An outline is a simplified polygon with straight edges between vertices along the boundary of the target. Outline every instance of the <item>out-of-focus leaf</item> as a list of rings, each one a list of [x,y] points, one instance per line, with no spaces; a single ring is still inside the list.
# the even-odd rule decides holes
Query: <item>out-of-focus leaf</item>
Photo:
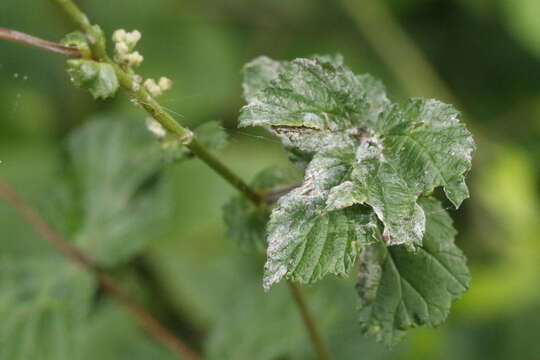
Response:
[[[194,129],[195,134],[199,140],[209,151],[216,152],[221,150],[227,145],[228,137],[223,127],[219,121],[209,121],[198,126]]]
[[[160,234],[166,224],[169,206],[165,192],[167,188],[159,177],[160,160],[158,143],[146,130],[141,122],[117,121],[105,118],[90,121],[70,136],[68,146],[73,172],[76,194],[74,203],[80,207],[80,225],[75,234],[76,243],[102,265],[112,266],[125,261],[142,250],[147,243]]]
[[[129,313],[117,303],[108,301],[96,310],[92,317],[87,320],[84,327],[81,331],[81,337],[85,340],[81,342],[80,349],[81,355],[80,360],[92,360],[96,359],[103,360],[171,360],[179,359],[176,355],[171,353],[168,349],[147,334],[134,319],[133,315]]]
[[[252,261],[250,266],[245,266],[251,261],[240,258],[235,264],[235,281],[231,282],[231,289],[222,297],[224,311],[220,313],[217,323],[212,329],[207,344],[207,354],[209,359],[261,360],[278,359],[304,360],[317,358],[290,292],[285,284],[277,285],[270,294],[262,292],[258,284],[261,274],[259,261]],[[331,347],[331,353],[335,359],[353,359],[360,353],[369,359],[400,359],[395,351],[390,351],[371,339],[358,337],[360,330],[356,320],[351,314],[358,297],[351,289],[353,282],[346,279],[329,279],[311,287],[306,287],[302,289],[311,312],[317,317],[317,326]]]
[[[221,318],[210,335],[207,347],[208,360],[232,359],[241,360],[272,360],[291,353],[305,340],[305,330],[301,321],[297,316],[296,310],[290,296],[285,288],[280,289],[273,294],[264,294],[254,281],[248,286],[239,287],[236,292],[237,300],[232,302],[229,309]],[[268,341],[269,337],[273,341]]]
[[[264,252],[266,248],[266,227],[270,213],[268,206],[256,206],[248,199],[244,196],[240,195],[232,198],[223,208],[224,220],[227,227],[227,236],[235,241],[245,250],[255,250]],[[289,186],[297,184],[301,180],[296,172],[280,168],[273,167],[264,170],[256,176],[251,185],[254,190],[261,192],[267,192],[273,189],[278,190],[283,189],[287,190]]]
[[[0,259],[0,359],[12,360],[35,359],[48,360],[79,359],[80,329],[84,324],[94,289],[93,279],[82,269],[60,256],[45,257],[7,258]]]
[[[426,230],[422,247],[413,252],[404,245],[388,247],[381,243],[365,246],[360,257],[361,268],[359,276],[358,291],[360,299],[359,312],[361,325],[364,332],[375,336],[377,340],[392,346],[398,342],[408,329],[423,325],[433,327],[442,323],[449,313],[451,302],[467,290],[470,277],[464,255],[454,244],[455,231],[450,217],[437,200],[427,198],[419,201],[427,217]]]
[[[269,219],[270,211],[265,208],[258,208],[252,204],[249,200],[242,196],[236,196],[224,205],[223,210],[224,221],[227,227],[227,236],[238,244],[243,250],[254,250],[264,252],[266,248],[266,225]]]

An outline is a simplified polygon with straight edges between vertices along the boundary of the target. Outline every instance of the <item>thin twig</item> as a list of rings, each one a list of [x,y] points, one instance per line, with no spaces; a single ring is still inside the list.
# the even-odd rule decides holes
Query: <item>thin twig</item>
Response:
[[[299,286],[292,282],[288,282],[288,284],[294,299],[300,311],[301,316],[304,324],[309,335],[311,341],[317,352],[318,356],[320,360],[331,360],[330,354],[327,348],[325,343],[322,339],[320,335],[319,331],[315,323],[307,305],[305,301]]]
[[[98,268],[90,257],[74,246],[69,243],[64,237],[57,232],[28,204],[7,184],[0,181],[0,197],[4,198],[10,206],[16,210],[27,223],[31,226],[51,245],[86,270],[94,274],[99,284],[114,298],[127,308],[137,319],[144,328],[167,347],[180,358],[184,360],[201,360],[200,356],[185,343],[166,328],[151,314],[141,306],[116,283],[113,278]]]
[[[0,27],[0,38],[13,42],[20,43],[55,53],[63,55],[74,58],[78,58],[82,56],[78,48],[74,47],[66,46],[60,44],[35,37],[30,35],[6,28]]]

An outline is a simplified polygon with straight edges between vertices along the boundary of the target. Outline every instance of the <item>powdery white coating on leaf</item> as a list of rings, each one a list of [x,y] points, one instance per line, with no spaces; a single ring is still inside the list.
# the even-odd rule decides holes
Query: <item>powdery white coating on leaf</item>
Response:
[[[469,196],[464,180],[464,175],[471,169],[471,154],[475,147],[471,134],[457,118],[459,113],[451,106],[435,100],[413,99],[402,105],[394,105],[381,114],[380,129],[385,135],[384,144],[389,162],[395,167],[399,168],[403,178],[416,193],[421,194],[430,193],[436,186],[442,186],[448,198],[457,208],[465,198]]]
[[[358,255],[360,244],[374,241],[377,234],[376,218],[367,210],[354,207],[330,212],[324,211],[324,203],[315,199],[310,203],[306,197],[300,194],[301,189],[294,190],[285,202],[281,202],[273,213],[268,227],[269,233],[267,254],[268,260],[265,266],[265,274],[262,286],[267,290],[275,283],[279,282],[284,276],[291,280],[303,283],[313,283],[328,274],[343,276],[347,275]]]
[[[425,230],[426,217],[417,199],[429,194],[437,187],[442,186],[447,196],[457,208],[469,194],[463,178],[471,166],[471,154],[474,148],[472,136],[458,119],[458,113],[453,107],[434,100],[411,99],[403,104],[392,104],[387,98],[382,84],[368,75],[356,75],[344,66],[341,58],[315,57],[311,59],[298,59],[288,62],[278,62],[265,58],[260,58],[247,65],[245,73],[245,96],[248,103],[241,111],[240,126],[265,126],[280,138],[297,162],[307,165],[304,184],[282,198],[273,212],[268,229],[268,257],[264,284],[265,289],[285,276],[291,279],[310,283],[330,273],[345,274],[348,265],[337,268],[332,265],[346,258],[354,262],[355,250],[345,254],[339,252],[354,241],[359,247],[366,238],[362,234],[365,223],[346,233],[341,233],[336,222],[350,225],[350,221],[336,220],[346,211],[358,210],[360,205],[368,205],[368,213],[375,214],[383,226],[382,236],[386,245],[405,245],[411,249],[421,245]],[[343,241],[339,249],[332,248],[332,240]]]
[[[265,126],[280,138],[296,162],[307,166],[303,185],[282,198],[272,214],[268,232],[268,260],[266,268],[265,288],[280,280],[284,276],[304,282],[313,282],[328,273],[345,273],[321,262],[321,248],[306,245],[325,242],[314,236],[312,228],[316,228],[317,236],[326,233],[333,224],[330,220],[333,211],[342,211],[367,204],[384,226],[383,237],[386,245],[404,244],[410,248],[421,246],[425,230],[425,215],[417,200],[429,194],[437,187],[442,186],[447,196],[457,208],[469,194],[463,178],[471,167],[471,154],[474,148],[472,136],[458,119],[458,113],[453,107],[434,100],[413,99],[403,104],[392,104],[387,98],[382,84],[368,75],[356,75],[344,66],[341,58],[315,57],[311,59],[298,59],[288,62],[276,62],[266,58],[257,60],[247,65],[245,75],[246,104],[240,116],[240,126]],[[306,249],[305,258],[315,262],[311,267],[306,265],[299,267],[296,254],[292,249]],[[345,243],[364,238],[353,232],[349,232]],[[333,252],[337,260],[344,257],[338,252]]]
[[[268,227],[268,244],[263,287],[267,290],[275,283],[279,282],[285,275],[292,280],[304,283],[313,283],[328,274],[345,276],[357,258],[360,244],[372,242],[377,236],[376,220],[372,212],[366,208],[356,207],[327,211],[326,201],[329,192],[350,169],[348,165],[337,157],[318,154],[310,163],[307,170],[304,183],[281,198],[273,211]]]
[[[243,70],[246,75],[246,80],[242,83],[244,96],[249,101],[253,100],[255,102],[251,105],[256,105],[256,100],[255,96],[257,92],[265,88],[269,82],[276,78],[281,70],[281,63],[264,56],[256,59],[245,65]]]
[[[422,325],[433,327],[442,323],[449,313],[451,302],[461,296],[467,289],[470,278],[464,255],[454,244],[455,230],[452,225],[452,220],[437,200],[430,198],[419,201],[427,217],[426,232],[422,246],[413,253],[404,246],[385,247],[382,243],[365,246],[361,252],[359,280],[357,288],[359,296],[359,319],[363,332],[374,336],[377,340],[390,345],[396,344],[404,335],[407,330]]]
[[[404,244],[413,245],[421,245],[425,223],[423,211],[416,203],[417,197],[407,184],[390,164],[379,157],[375,158],[370,157],[360,162],[360,166],[355,166],[352,175],[358,191],[366,196],[363,203],[369,204],[384,225],[384,239],[390,245]]]
[[[365,200],[364,194],[358,192],[356,187],[353,182],[347,181],[332,188],[329,193],[326,202],[326,209],[328,211],[341,209],[349,207],[355,204],[363,203]]]

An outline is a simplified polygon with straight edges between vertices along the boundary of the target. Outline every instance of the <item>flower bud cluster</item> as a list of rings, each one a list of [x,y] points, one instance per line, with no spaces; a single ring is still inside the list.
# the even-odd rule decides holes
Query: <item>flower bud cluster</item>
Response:
[[[169,90],[172,86],[172,81],[165,77],[161,77],[157,82],[153,79],[148,79],[143,82],[143,78],[139,75],[135,74],[132,68],[140,65],[143,60],[143,56],[134,49],[141,38],[141,33],[136,30],[127,33],[124,29],[118,29],[113,34],[112,39],[115,44],[115,61],[121,65],[125,66],[127,71],[132,75],[132,91],[139,91],[142,85],[153,97],[160,96],[164,91]]]
[[[169,79],[165,77],[161,77],[157,82],[153,79],[150,78],[145,81],[144,84],[145,89],[153,96],[155,97],[159,96],[165,91],[169,90],[172,86],[172,81]]]
[[[137,67],[141,64],[144,59],[142,55],[137,51],[133,51],[138,42],[141,38],[141,34],[139,31],[135,30],[131,32],[127,32],[123,29],[117,29],[113,34],[112,38],[115,45],[115,60],[119,63],[125,65],[129,67]]]

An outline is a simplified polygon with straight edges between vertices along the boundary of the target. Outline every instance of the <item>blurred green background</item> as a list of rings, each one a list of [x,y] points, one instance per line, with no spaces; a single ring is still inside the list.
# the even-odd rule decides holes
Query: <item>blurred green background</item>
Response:
[[[412,96],[435,97],[458,105],[478,144],[469,183],[472,196],[459,211],[451,211],[459,232],[457,243],[468,256],[473,278],[470,291],[454,305],[448,321],[441,328],[414,330],[399,347],[389,350],[362,336],[354,320],[355,297],[352,280],[329,279],[306,290],[310,305],[317,315],[336,359],[540,359],[540,66],[540,2],[536,0],[285,0],[113,0],[80,0],[80,4],[109,35],[117,28],[138,29],[144,34],[139,49],[146,59],[139,72],[146,77],[169,76],[176,86],[159,100],[185,125],[192,126],[211,120],[220,120],[232,139],[220,157],[247,179],[266,166],[286,164],[286,154],[269,135],[235,127],[241,102],[241,66],[260,54],[283,60],[315,54],[341,53],[356,73],[368,72],[384,81],[394,101]],[[195,159],[166,169],[173,220],[163,234],[152,239],[144,258],[144,266],[152,278],[151,286],[134,276],[126,280],[165,321],[213,359],[313,359],[302,325],[286,288],[281,286],[264,295],[260,284],[263,259],[259,255],[242,253],[224,234],[221,207],[235,191]],[[63,172],[65,135],[94,115],[105,114],[110,117],[144,119],[144,115],[122,95],[113,100],[96,102],[85,92],[69,84],[63,58],[15,44],[0,41],[0,177],[13,185],[26,199],[46,209],[48,193]],[[98,359],[169,359],[168,355],[135,327],[132,319],[112,303],[105,303],[86,331]],[[1,0],[0,25],[56,41],[74,28],[58,9],[46,0]],[[0,251],[19,246],[23,251],[42,241],[0,200]],[[420,75],[426,69],[405,53],[399,58],[388,59],[375,49],[401,49],[403,41],[391,32],[397,23],[431,63],[449,92]],[[382,5],[391,18],[360,15]],[[147,287],[157,287],[161,296],[144,295]]]

